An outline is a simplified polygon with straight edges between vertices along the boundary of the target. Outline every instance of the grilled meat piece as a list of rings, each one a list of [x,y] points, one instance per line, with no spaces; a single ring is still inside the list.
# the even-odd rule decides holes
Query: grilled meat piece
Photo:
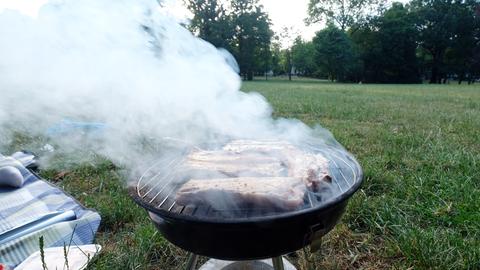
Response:
[[[191,178],[177,192],[177,202],[181,205],[201,203],[216,208],[238,207],[240,205],[248,205],[263,208],[290,210],[298,208],[303,202],[306,190],[319,191],[323,187],[328,188],[331,181],[327,168],[329,162],[321,155],[306,152],[287,142],[275,141],[255,141],[237,140],[225,145],[223,149],[212,151],[197,150],[190,153],[184,163],[186,173]]]
[[[268,209],[289,210],[294,210],[303,205],[303,201],[306,191],[306,187],[301,179],[292,177],[240,177],[236,178],[204,179],[192,179],[188,181],[177,191],[176,198],[176,202],[181,205],[195,204],[208,205],[215,209],[232,209],[232,207],[239,207],[251,205]]]
[[[223,151],[194,151],[187,158],[184,165],[189,170],[196,172],[197,173],[192,173],[197,177],[200,175],[210,176],[216,173],[220,173],[226,176],[234,177],[243,176],[284,176],[286,173],[286,168],[282,161],[276,158],[257,153],[235,153]]]
[[[223,150],[229,152],[233,152],[239,155],[245,155],[253,153],[267,155],[278,160],[288,168],[288,176],[300,178],[304,180],[306,185],[313,191],[317,191],[324,181],[330,183],[331,179],[328,172],[328,160],[322,155],[318,154],[306,153],[292,144],[284,141],[262,141],[240,140],[236,140],[224,146]]]
[[[290,151],[298,151],[298,148],[291,144],[285,141],[264,141],[242,140],[236,140],[226,144],[223,148],[223,150],[231,152],[242,153],[248,152],[263,153],[282,152],[284,153]]]

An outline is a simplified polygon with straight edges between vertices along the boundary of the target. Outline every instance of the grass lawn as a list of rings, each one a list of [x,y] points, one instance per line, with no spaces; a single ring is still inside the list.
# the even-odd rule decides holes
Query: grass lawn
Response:
[[[286,81],[269,81],[244,82],[243,91],[257,91],[264,95],[273,106],[275,117],[297,118],[311,125],[320,124],[331,131],[340,143],[356,156],[364,169],[365,181],[361,190],[354,195],[341,222],[325,239],[322,251],[314,254],[301,251],[289,258],[301,269],[432,269],[480,269],[480,85],[382,85],[334,84],[312,80]],[[88,207],[96,208],[104,218],[96,241],[104,247],[102,254],[89,269],[177,269],[183,267],[186,260],[184,252],[166,242],[150,223],[145,212],[134,204],[126,194],[120,170],[107,161],[99,159],[98,163],[87,163],[67,169],[63,158],[57,169],[43,170],[42,175],[70,192]],[[29,138],[19,137],[13,145],[1,150],[5,152],[29,145]]]

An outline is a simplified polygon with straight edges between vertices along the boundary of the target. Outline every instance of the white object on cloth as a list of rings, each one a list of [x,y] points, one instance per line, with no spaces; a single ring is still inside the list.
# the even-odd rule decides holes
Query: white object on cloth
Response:
[[[0,165],[0,186],[9,186],[18,188],[19,187],[23,186],[24,182],[24,178],[21,173],[16,167],[10,166],[5,166],[1,167]]]
[[[12,154],[11,156],[21,162],[23,166],[27,167],[29,165],[35,162],[35,156],[31,154],[24,152],[20,151]]]
[[[68,257],[68,270],[80,270],[85,269],[94,256],[99,253],[101,249],[101,245],[87,245],[75,246],[73,245],[69,247],[66,247],[68,252],[67,259]],[[47,269],[67,269],[64,254],[64,247],[44,248],[44,259]],[[40,251],[37,251],[28,257],[28,258],[15,268],[15,270],[42,270],[46,269],[42,266],[42,261],[40,255]]]
[[[25,179],[22,174],[21,169],[24,169],[24,167],[34,162],[34,156],[32,155],[21,152],[17,152],[13,154],[17,157],[10,157],[4,156],[0,154],[0,187],[4,186],[8,186],[18,188],[23,186],[25,182]]]
[[[1,158],[0,156],[0,168],[6,166],[12,166],[18,168],[16,169],[24,168],[23,164],[21,162],[14,158],[6,156],[2,156]]]

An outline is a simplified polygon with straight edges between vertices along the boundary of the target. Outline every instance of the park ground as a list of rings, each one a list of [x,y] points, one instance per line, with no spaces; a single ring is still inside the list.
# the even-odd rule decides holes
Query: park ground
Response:
[[[319,124],[331,131],[339,142],[357,157],[364,170],[365,180],[361,189],[353,196],[341,221],[325,238],[321,252],[312,254],[308,250],[289,255],[289,259],[302,269],[480,269],[480,85],[460,85],[452,83],[447,85],[389,85],[339,84],[313,80],[264,80],[243,83],[243,91],[258,91],[272,104],[274,117],[297,118],[312,126]],[[67,190],[88,207],[98,209],[103,219],[96,241],[104,247],[102,253],[88,269],[182,269],[186,260],[186,254],[163,239],[148,219],[144,210],[136,206],[128,196],[124,188],[124,181],[120,169],[107,160],[97,157],[95,161],[68,167],[68,157],[64,157],[55,169],[43,170],[41,175]],[[9,147],[13,150],[30,145],[33,138],[20,136]]]

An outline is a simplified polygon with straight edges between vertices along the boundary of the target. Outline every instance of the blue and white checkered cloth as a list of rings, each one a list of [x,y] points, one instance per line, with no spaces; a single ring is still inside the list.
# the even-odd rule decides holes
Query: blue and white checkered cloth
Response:
[[[15,267],[33,253],[40,249],[39,240],[42,235],[45,248],[59,246],[74,246],[92,243],[101,219],[99,214],[89,209],[85,209],[82,205],[59,188],[44,181],[24,167],[21,163],[14,159],[0,155],[3,165],[9,165],[17,167],[21,172],[25,180],[25,185],[21,188],[0,187],[0,262]]]

